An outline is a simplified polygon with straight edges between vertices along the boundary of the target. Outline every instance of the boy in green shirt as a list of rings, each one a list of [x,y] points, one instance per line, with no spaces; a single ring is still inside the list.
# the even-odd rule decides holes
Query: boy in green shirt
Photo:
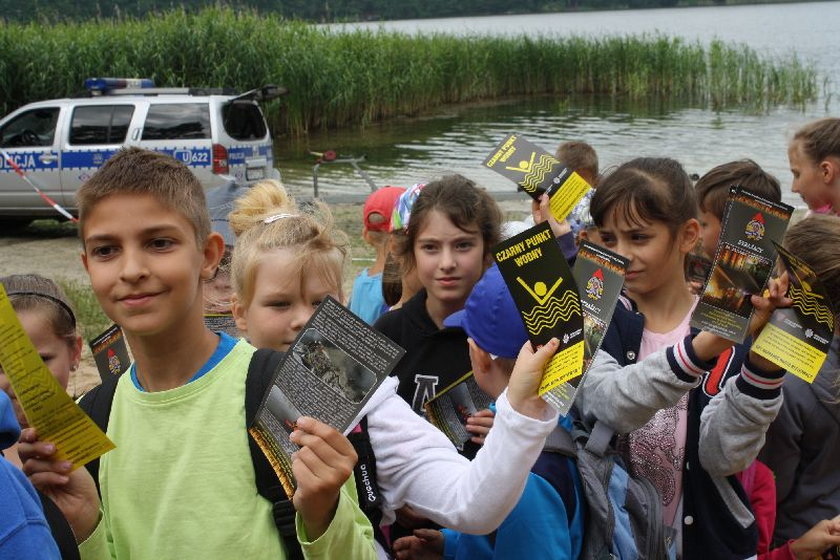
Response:
[[[32,430],[23,435],[20,452],[31,481],[57,503],[73,527],[83,558],[261,558],[284,559],[286,554],[272,516],[272,504],[257,494],[247,437],[244,404],[245,379],[253,348],[247,342],[212,332],[203,325],[202,283],[214,276],[224,249],[222,237],[211,231],[203,189],[187,167],[163,154],[130,148],[117,153],[78,191],[82,258],[98,301],[107,315],[123,329],[135,360],[129,373],[118,381],[107,432],[118,447],[100,460],[101,505],[93,480],[85,468],[71,471],[72,464],[53,460],[54,445],[39,441]],[[371,527],[358,506],[351,474],[357,459],[351,443],[334,429],[311,418],[303,418],[291,439],[301,447],[292,464],[298,485],[294,496],[297,536],[306,558],[376,558]]]

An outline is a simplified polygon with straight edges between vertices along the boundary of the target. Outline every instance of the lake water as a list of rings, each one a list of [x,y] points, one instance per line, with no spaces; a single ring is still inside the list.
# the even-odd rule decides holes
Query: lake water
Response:
[[[840,1],[790,4],[615,11],[399,21],[353,24],[345,27],[375,27],[409,33],[496,34],[589,35],[593,36],[658,33],[707,42],[715,38],[745,44],[770,57],[793,54],[813,63],[822,77],[829,79],[829,96],[805,107],[777,107],[762,115],[733,109],[720,112],[678,103],[635,102],[607,97],[541,97],[478,105],[447,107],[423,118],[401,119],[366,127],[313,135],[301,140],[278,139],[276,159],[287,185],[298,195],[312,194],[312,151],[335,150],[341,155],[368,157],[362,166],[377,185],[423,182],[449,172],[461,172],[492,191],[512,193],[514,184],[481,166],[481,162],[506,133],[516,131],[552,152],[564,140],[584,140],[596,147],[603,169],[639,155],[676,157],[690,173],[702,174],[714,165],[739,158],[751,158],[781,179],[787,203],[802,205],[797,196],[789,192],[790,175],[786,154],[787,138],[804,122],[825,116],[840,114],[837,87],[840,82],[840,36],[835,27],[840,18]],[[319,184],[322,195],[364,195],[370,188],[348,165],[321,166]]]

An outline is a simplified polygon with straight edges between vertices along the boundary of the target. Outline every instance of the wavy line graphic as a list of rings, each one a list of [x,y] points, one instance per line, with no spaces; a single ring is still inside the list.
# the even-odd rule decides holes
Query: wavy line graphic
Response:
[[[551,156],[547,154],[541,154],[538,161],[532,165],[531,169],[524,179],[523,178],[522,186],[525,191],[530,193],[534,192],[543,181],[551,169],[556,160]]]
[[[580,303],[573,290],[566,290],[561,298],[551,297],[542,305],[535,305],[529,313],[523,313],[523,318],[528,331],[533,335],[537,335],[543,330],[553,328],[560,320],[567,321],[573,316],[581,314]]]
[[[813,316],[818,322],[826,324],[833,330],[834,326],[834,317],[829,308],[823,304],[811,293],[792,284],[789,289],[789,295],[793,301],[793,307],[798,310],[805,316]]]

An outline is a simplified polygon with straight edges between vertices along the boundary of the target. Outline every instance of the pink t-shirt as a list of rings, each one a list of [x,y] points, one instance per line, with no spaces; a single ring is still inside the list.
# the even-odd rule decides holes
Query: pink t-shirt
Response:
[[[674,407],[659,410],[647,424],[626,436],[631,466],[634,472],[646,476],[659,491],[663,501],[664,522],[671,527],[676,526],[676,517],[682,494],[682,470],[686,443],[688,394],[686,393]],[[696,298],[694,304],[678,326],[666,333],[657,333],[644,328],[638,359],[642,360],[651,354],[666,347],[674,345],[683,340],[690,332],[690,318],[697,302]]]

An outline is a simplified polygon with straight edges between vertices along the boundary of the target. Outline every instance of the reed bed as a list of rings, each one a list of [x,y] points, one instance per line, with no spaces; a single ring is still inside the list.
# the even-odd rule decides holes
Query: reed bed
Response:
[[[334,32],[325,28],[217,6],[192,15],[179,10],[138,19],[45,25],[0,24],[0,109],[3,113],[30,101],[78,93],[85,76],[153,77],[158,86],[228,86],[244,90],[267,83],[283,84],[291,91],[288,97],[265,108],[274,133],[304,134],[310,130],[363,124],[400,115],[414,115],[441,105],[523,95],[609,94],[614,96],[676,98],[717,109],[735,106],[765,109],[778,104],[800,104],[817,99],[820,91],[816,69],[792,56],[776,59],[761,56],[747,46],[713,42],[709,45],[656,35],[585,38],[579,37],[415,36],[383,31]]]

